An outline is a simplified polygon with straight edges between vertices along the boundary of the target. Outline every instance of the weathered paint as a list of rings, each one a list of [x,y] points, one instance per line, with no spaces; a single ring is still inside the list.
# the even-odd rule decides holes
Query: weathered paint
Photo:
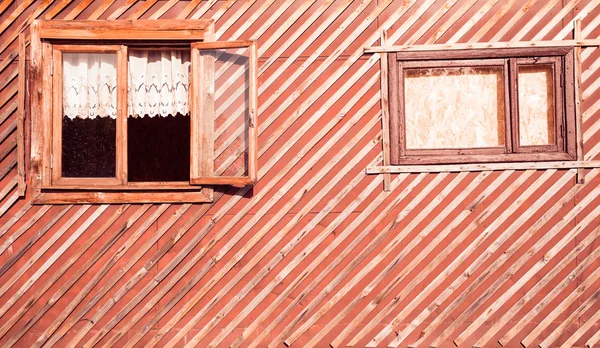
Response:
[[[582,18],[583,38],[597,38],[600,33],[600,4],[595,0],[556,0],[278,1],[60,1],[6,0],[0,4],[0,155],[0,168],[13,167],[0,179],[0,253],[0,345],[31,347],[41,336],[58,346],[108,344],[121,347],[130,344],[221,346],[282,346],[285,341],[299,347],[394,345],[498,346],[498,339],[507,346],[582,346],[598,342],[600,325],[598,233],[600,224],[599,170],[586,170],[586,184],[575,185],[575,170],[392,175],[392,192],[383,192],[382,176],[364,174],[365,167],[381,162],[381,139],[378,55],[363,55],[361,47],[377,45],[381,29],[387,29],[388,44],[572,39],[572,19]],[[60,19],[213,18],[218,40],[257,39],[259,44],[260,93],[259,182],[251,190],[227,189],[213,205],[32,206],[17,197],[15,160],[18,34],[35,18]],[[584,141],[585,159],[598,159],[600,151],[600,49],[583,49]],[[59,340],[47,331],[57,319]],[[140,340],[132,340],[148,324]],[[89,311],[77,315],[89,303]],[[118,248],[130,246],[122,255]]]

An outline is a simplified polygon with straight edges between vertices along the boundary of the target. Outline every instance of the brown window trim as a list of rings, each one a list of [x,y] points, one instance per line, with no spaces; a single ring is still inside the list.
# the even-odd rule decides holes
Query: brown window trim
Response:
[[[212,20],[195,20],[85,21],[35,20],[31,26],[31,78],[29,82],[31,92],[31,125],[29,135],[31,139],[30,184],[29,196],[35,204],[106,203],[194,203],[213,202],[213,187],[203,185],[226,185],[241,186],[254,184],[257,179],[256,157],[257,141],[256,103],[257,75],[257,47],[254,41],[213,42],[212,37],[213,27]],[[53,149],[60,149],[60,134],[61,126],[53,114],[58,114],[62,107],[59,99],[51,96],[61,94],[59,79],[61,55],[63,51],[116,52],[118,77],[121,81],[126,76],[128,47],[132,49],[149,45],[187,48],[196,59],[200,49],[210,49],[247,47],[250,60],[250,105],[248,171],[247,176],[214,176],[211,170],[213,155],[203,150],[212,142],[212,123],[206,121],[213,118],[214,109],[200,108],[194,97],[190,102],[190,111],[197,113],[204,121],[192,117],[190,162],[191,170],[189,182],[127,182],[126,119],[121,116],[117,120],[117,169],[115,178],[61,178],[61,158],[53,153]],[[205,60],[200,69],[193,70],[191,84],[202,98],[206,100],[204,84],[199,78],[213,62]],[[117,96],[117,106],[126,109],[126,92],[127,80],[117,82],[117,90],[126,89]]]
[[[576,159],[576,151],[574,101],[573,47],[543,47],[538,48],[487,49],[434,51],[421,52],[415,51],[387,53],[389,70],[390,154],[392,165],[475,163],[546,161],[568,161]],[[504,76],[505,110],[505,145],[500,147],[441,149],[406,149],[403,100],[404,73],[405,69],[433,67],[495,66],[503,66]],[[518,133],[517,70],[519,65],[543,64],[552,65],[554,70],[555,102],[556,106],[555,128],[556,140],[554,145],[540,146],[520,146]]]

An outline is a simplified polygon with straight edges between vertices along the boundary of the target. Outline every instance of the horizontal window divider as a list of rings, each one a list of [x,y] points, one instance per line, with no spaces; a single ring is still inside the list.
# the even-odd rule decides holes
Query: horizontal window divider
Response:
[[[574,47],[596,47],[600,46],[600,39],[584,39],[582,40],[564,40],[542,41],[489,42],[485,43],[466,43],[444,44],[416,45],[373,46],[364,47],[364,53],[406,52],[429,51],[452,50],[466,50],[483,49],[506,48],[524,48],[547,47],[563,47],[567,46]]]
[[[488,171],[511,170],[538,170],[557,169],[600,168],[600,161],[553,161],[551,162],[524,162],[502,163],[487,163],[432,165],[409,165],[387,166],[372,166],[366,168],[366,174],[384,174],[388,173],[392,174],[409,173],[429,173],[452,172],[473,172]]]

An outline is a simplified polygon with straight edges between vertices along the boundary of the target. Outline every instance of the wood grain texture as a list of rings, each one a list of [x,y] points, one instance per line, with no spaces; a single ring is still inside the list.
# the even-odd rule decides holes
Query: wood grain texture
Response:
[[[470,50],[487,49],[520,48],[526,48],[539,47],[543,48],[558,47],[596,47],[600,46],[600,40],[596,39],[577,39],[573,40],[547,41],[527,41],[505,42],[491,42],[455,44],[443,44],[421,45],[391,46],[381,47],[375,46],[365,47],[363,52],[368,53],[399,52],[437,51],[444,50]]]
[[[380,79],[382,122],[382,143],[383,165],[386,166],[391,164],[390,146],[390,116],[389,79],[388,56],[387,54],[380,54],[379,58],[380,60]],[[389,174],[384,174],[383,180],[384,184],[384,191],[390,191],[391,177]],[[385,47],[387,38],[386,32],[382,29],[380,39],[380,44]]]
[[[576,136],[577,160],[583,160],[584,156],[583,139],[583,130],[582,107],[583,99],[582,76],[582,71],[581,48],[577,46],[574,50],[574,67],[575,81],[574,85],[575,93],[575,120]],[[581,38],[581,18],[574,21],[574,31],[573,35],[576,40]],[[577,183],[582,184],[585,180],[585,173],[583,168],[577,170]]]
[[[19,78],[18,83],[19,88],[17,124],[17,164],[18,186],[18,192],[20,196],[24,196],[26,187],[25,176],[25,122],[27,85],[26,78],[26,51],[27,43],[25,34],[19,34],[19,65],[18,74]]]

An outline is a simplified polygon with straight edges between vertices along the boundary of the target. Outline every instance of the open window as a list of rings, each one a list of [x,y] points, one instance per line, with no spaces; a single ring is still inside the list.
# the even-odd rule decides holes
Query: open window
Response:
[[[246,185],[253,184],[257,177],[257,127],[256,123],[257,105],[257,47],[254,41],[234,41],[232,42],[205,42],[192,44],[192,69],[194,73],[192,91],[200,97],[193,100],[192,106],[199,117],[192,119],[192,159],[190,180],[191,184],[217,184]],[[230,152],[231,147],[239,150],[243,148],[246,155],[242,156],[235,152]]]
[[[576,156],[573,74],[573,49],[569,47],[550,48],[506,49],[418,52],[396,52],[388,54],[390,103],[390,153],[392,165],[499,162],[575,160]]]
[[[32,97],[32,174],[34,203],[211,202],[214,185],[252,185],[257,181],[256,154],[257,139],[256,124],[256,46],[254,41],[212,42],[212,23],[205,20],[181,21],[104,21],[91,23],[83,21],[36,21],[32,26],[32,78],[30,82],[40,93]]]

